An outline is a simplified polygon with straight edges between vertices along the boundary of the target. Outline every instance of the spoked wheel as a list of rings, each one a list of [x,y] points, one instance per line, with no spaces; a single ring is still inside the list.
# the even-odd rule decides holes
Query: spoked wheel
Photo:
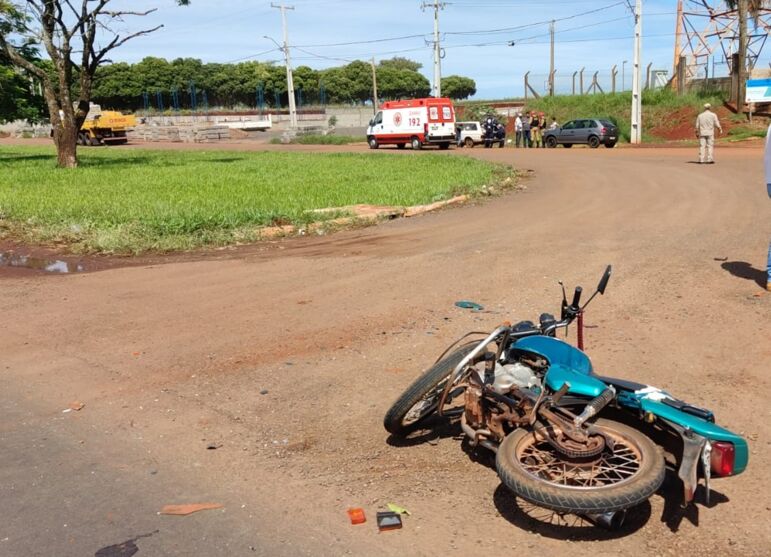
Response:
[[[451,353],[431,367],[408,388],[391,407],[386,414],[384,420],[384,426],[387,431],[396,435],[405,435],[416,428],[422,421],[437,410],[439,401],[446,384],[448,377],[461,360],[472,351],[478,343],[474,342],[462,346]]]
[[[522,429],[515,430],[503,440],[497,453],[496,466],[503,483],[518,496],[536,505],[560,512],[582,514],[624,510],[644,502],[659,488],[664,479],[665,469],[663,456],[657,446],[643,434],[627,426],[609,420],[599,419],[594,426],[606,436],[606,448],[597,456],[578,459],[564,456],[536,433]]]

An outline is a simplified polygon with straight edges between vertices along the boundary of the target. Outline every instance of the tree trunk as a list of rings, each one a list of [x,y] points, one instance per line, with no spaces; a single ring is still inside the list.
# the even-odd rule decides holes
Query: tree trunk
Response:
[[[62,119],[60,125],[53,128],[53,137],[57,152],[57,166],[60,168],[75,168],[78,166],[77,149],[77,138],[78,130],[68,118]]]
[[[748,0],[739,0],[737,5],[739,24],[739,50],[738,48],[739,68],[737,74],[738,78],[737,99],[737,113],[743,113],[746,97],[747,64],[746,66],[748,44],[747,29]]]

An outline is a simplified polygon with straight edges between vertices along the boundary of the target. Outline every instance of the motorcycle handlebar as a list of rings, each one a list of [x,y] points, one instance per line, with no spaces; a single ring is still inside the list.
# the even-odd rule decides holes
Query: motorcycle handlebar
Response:
[[[575,308],[578,308],[582,292],[582,287],[580,286],[576,286],[573,298],[571,305]]]

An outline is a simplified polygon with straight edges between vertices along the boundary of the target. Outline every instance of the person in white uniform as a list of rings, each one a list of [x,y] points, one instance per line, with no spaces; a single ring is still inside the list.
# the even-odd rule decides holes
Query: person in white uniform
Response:
[[[767,188],[767,192],[770,198],[771,196],[771,126],[770,124],[767,133],[764,159],[765,165],[765,179]],[[767,264],[767,279],[766,286],[767,290],[771,291],[771,245],[770,243],[769,248]]]
[[[699,139],[699,164],[714,164],[714,139],[715,129],[722,134],[722,128],[718,119],[717,115],[710,110],[711,106],[710,103],[705,103],[703,112],[699,114],[696,120],[695,127],[696,134]]]

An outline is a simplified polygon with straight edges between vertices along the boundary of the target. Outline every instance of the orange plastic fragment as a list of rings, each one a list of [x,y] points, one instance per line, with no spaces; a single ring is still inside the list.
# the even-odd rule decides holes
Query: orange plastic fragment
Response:
[[[359,524],[367,522],[366,521],[364,510],[360,508],[349,508],[347,511],[349,517],[352,525]]]
[[[161,509],[160,514],[169,515],[180,515],[182,516],[205,510],[217,509],[222,508],[222,504],[208,503],[204,503],[200,504],[192,504],[170,505],[166,505]]]

